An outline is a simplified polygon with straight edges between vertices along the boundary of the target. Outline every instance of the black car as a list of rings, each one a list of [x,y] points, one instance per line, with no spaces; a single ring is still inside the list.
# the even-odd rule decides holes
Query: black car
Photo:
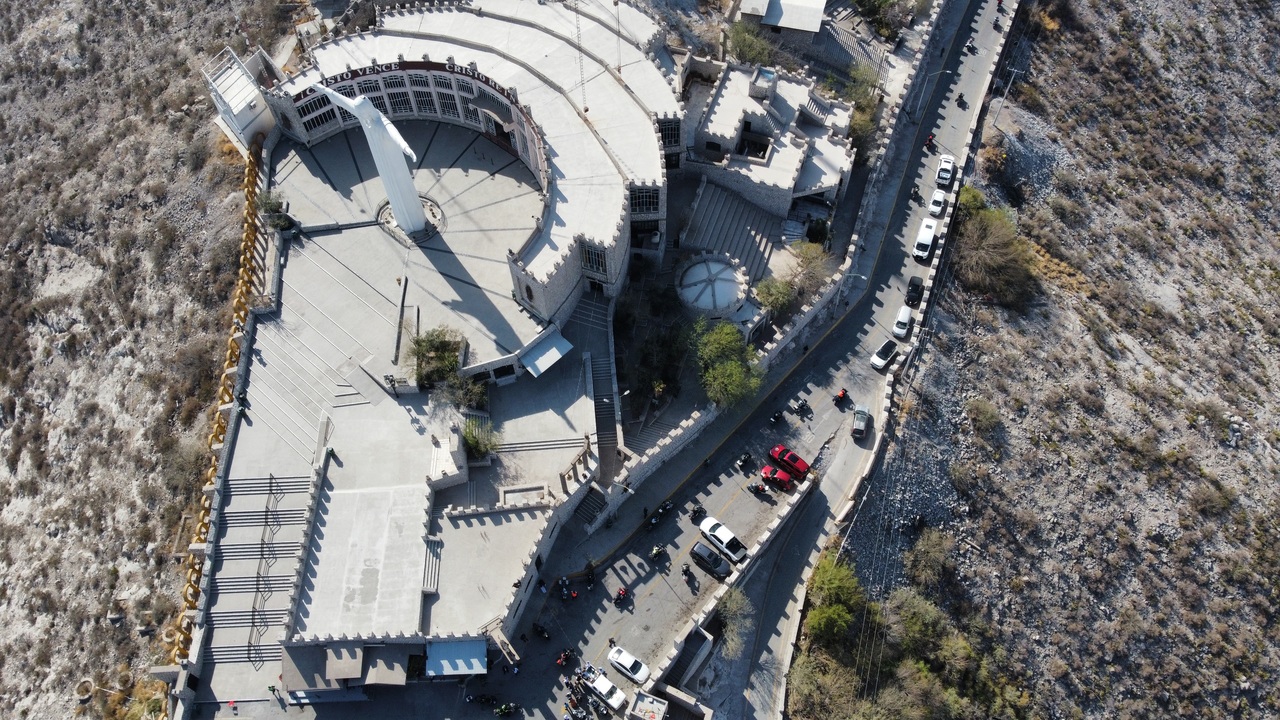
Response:
[[[696,542],[690,552],[694,562],[714,577],[721,580],[728,576],[731,569],[729,564],[718,552],[701,542]]]
[[[905,300],[905,304],[912,307],[916,306],[921,302],[923,295],[923,279],[918,276],[913,276],[909,278]]]

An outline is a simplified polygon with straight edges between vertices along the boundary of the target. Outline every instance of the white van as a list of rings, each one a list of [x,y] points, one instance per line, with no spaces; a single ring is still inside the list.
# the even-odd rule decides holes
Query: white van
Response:
[[[926,218],[922,222],[913,246],[912,254],[918,260],[923,261],[927,260],[932,250],[937,226],[937,220],[930,218]]]
[[[900,339],[906,339],[910,332],[913,320],[911,308],[904,305],[899,312],[892,328],[892,332],[894,336]]]

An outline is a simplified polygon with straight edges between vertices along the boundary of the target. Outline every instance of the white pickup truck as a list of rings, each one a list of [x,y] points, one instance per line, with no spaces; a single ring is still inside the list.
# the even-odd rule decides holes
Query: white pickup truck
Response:
[[[597,672],[594,677],[589,680],[588,687],[599,697],[615,712],[620,711],[626,702],[626,694],[618,688],[602,673]]]

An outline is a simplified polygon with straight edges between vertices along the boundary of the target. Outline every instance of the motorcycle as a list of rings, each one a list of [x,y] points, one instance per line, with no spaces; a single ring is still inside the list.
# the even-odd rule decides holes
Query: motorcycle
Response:
[[[474,696],[469,694],[465,699],[467,703],[473,703],[488,705],[493,705],[496,701],[496,697],[489,694]]]
[[[520,706],[515,703],[505,703],[495,708],[494,712],[495,716],[502,717],[506,717],[511,715],[518,711]]]
[[[567,649],[562,650],[556,661],[557,665],[564,667],[570,666],[575,655],[574,650],[566,648]]]
[[[744,452],[735,460],[735,468],[740,472],[745,472],[745,468],[750,464],[752,457],[749,452]]]
[[[588,591],[592,590],[594,586],[595,578],[594,567],[589,565],[586,571],[586,586]]]
[[[965,100],[964,95],[963,93],[959,93],[957,97],[957,104],[964,104]]]
[[[692,579],[692,572],[690,567],[688,563],[683,563],[681,569],[681,576],[687,579]]]
[[[767,496],[769,493],[767,486],[762,483],[756,483],[748,485],[748,489],[755,494],[761,496]]]
[[[971,39],[965,44],[964,48],[967,52],[972,53],[976,52],[976,46]]]
[[[694,522],[698,521],[707,514],[706,509],[699,503],[695,503],[691,510],[691,517]]]
[[[625,587],[620,587],[613,601],[614,607],[620,607],[626,600],[628,596],[628,592]]]
[[[652,561],[657,559],[662,556],[665,551],[663,547],[659,545],[654,545],[651,549],[648,554],[648,558]]]
[[[810,408],[808,401],[802,398],[796,402],[793,411],[794,414],[798,415],[809,412]]]
[[[837,405],[844,401],[848,398],[848,394],[846,389],[841,388],[839,392],[834,395],[833,399],[833,403]]]
[[[562,601],[567,601],[570,597],[569,585],[567,577],[562,577],[559,582],[560,590],[560,594]]]
[[[673,503],[669,500],[663,502],[650,517],[646,525],[646,529],[650,531],[654,530],[662,519],[673,507]]]
[[[770,424],[775,424],[783,418],[784,414],[782,410],[778,410],[770,416]]]
[[[535,633],[544,639],[549,639],[549,633],[545,627],[537,623],[533,623],[532,628]]]

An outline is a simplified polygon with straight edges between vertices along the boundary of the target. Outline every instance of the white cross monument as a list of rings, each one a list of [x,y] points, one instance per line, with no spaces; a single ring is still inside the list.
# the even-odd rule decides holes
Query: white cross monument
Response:
[[[393,125],[373,104],[367,97],[361,96],[353,100],[324,86],[312,85],[319,91],[328,96],[333,104],[348,111],[360,121],[389,201],[396,222],[402,231],[411,234],[424,230],[427,223],[424,209],[404,159],[406,154],[412,163],[417,161],[416,155]]]

